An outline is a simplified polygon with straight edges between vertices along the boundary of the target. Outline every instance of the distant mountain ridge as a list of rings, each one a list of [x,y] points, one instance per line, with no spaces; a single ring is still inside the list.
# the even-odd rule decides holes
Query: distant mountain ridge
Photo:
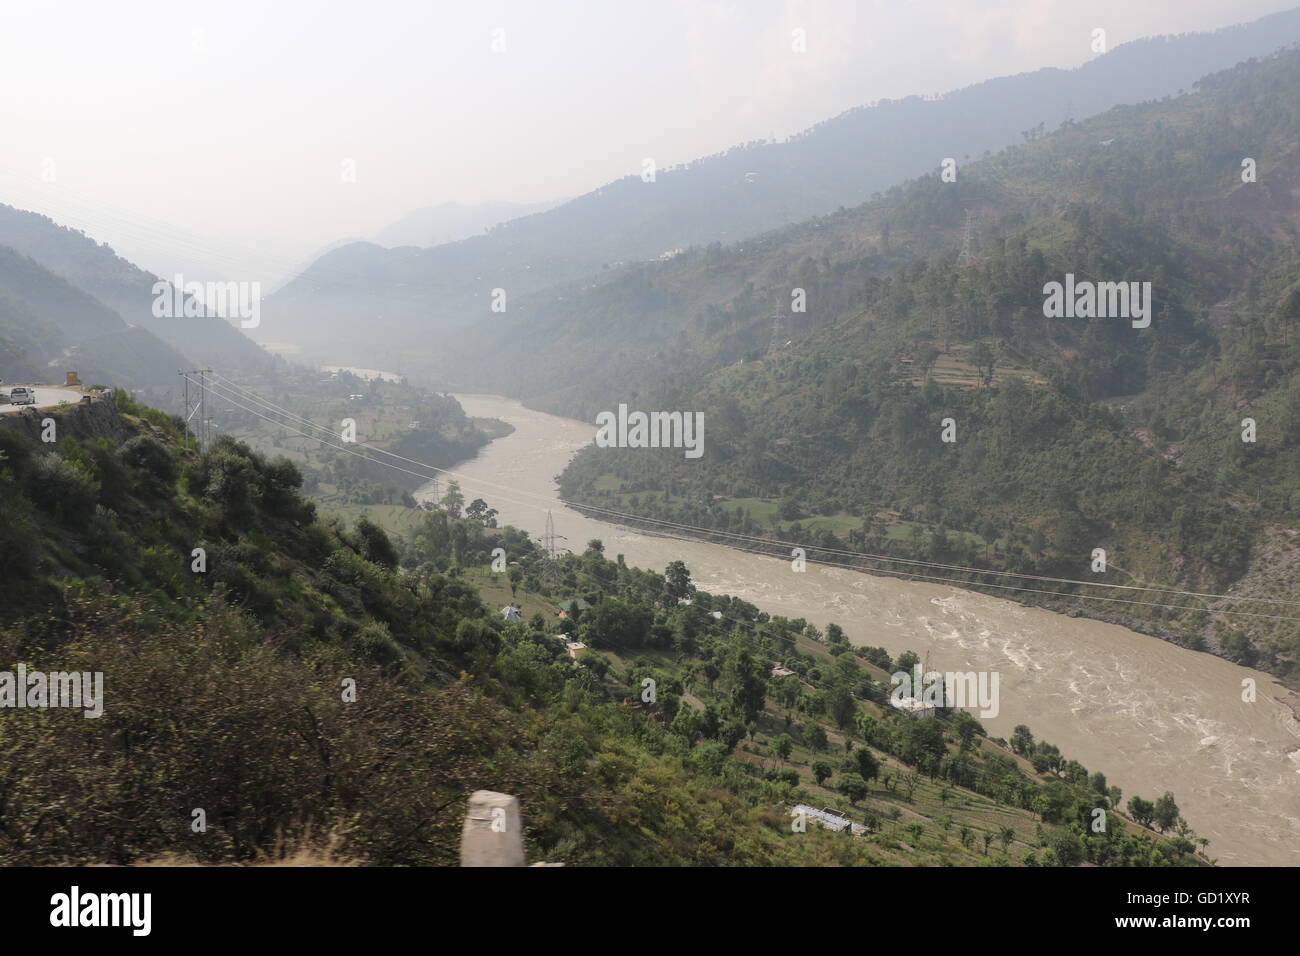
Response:
[[[414,210],[386,227],[373,237],[375,244],[390,248],[405,246],[430,247],[471,237],[507,221],[546,211],[560,205],[565,199],[527,203],[497,201],[469,204],[447,202]]]
[[[568,281],[601,275],[626,263],[653,259],[685,247],[732,242],[866,201],[871,195],[953,157],[960,163],[1056,127],[1063,119],[1092,116],[1115,105],[1161,98],[1188,87],[1201,76],[1300,39],[1299,9],[1215,32],[1134,40],[1074,70],[1048,69],[985,81],[936,99],[908,98],[850,110],[783,143],[751,143],[675,168],[659,170],[653,183],[632,174],[551,210],[500,225],[481,236],[426,249],[359,243],[333,250],[269,300],[262,329],[253,334],[265,341],[295,341],[317,356],[368,365],[395,348],[432,369],[447,352],[436,336],[487,316],[495,289],[505,290],[508,312],[521,296]]]

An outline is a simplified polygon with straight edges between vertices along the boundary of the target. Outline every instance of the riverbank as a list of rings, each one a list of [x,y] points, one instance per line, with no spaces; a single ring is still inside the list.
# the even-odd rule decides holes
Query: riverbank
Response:
[[[1269,675],[1083,616],[1075,618],[952,587],[810,564],[805,573],[794,573],[789,560],[739,551],[709,542],[660,537],[583,516],[556,501],[555,479],[577,450],[593,440],[595,426],[531,410],[496,396],[457,395],[469,416],[505,420],[516,429],[455,469],[467,498],[482,497],[500,512],[499,519],[540,537],[551,514],[559,546],[580,552],[590,538],[601,538],[608,554],[623,554],[628,563],[661,571],[672,560],[684,560],[701,588],[739,596],[771,613],[804,618],[822,628],[833,621],[843,627],[853,644],[883,646],[894,655],[913,649],[938,670],[996,670],[1001,674],[1002,712],[986,722],[991,735],[1008,737],[1020,722],[1132,794],[1150,797],[1172,789],[1202,834],[1212,840],[1210,854],[1226,864],[1295,865],[1300,862],[1300,723],[1285,703],[1291,695]],[[1258,691],[1254,703],[1241,700],[1243,679],[1253,680]]]

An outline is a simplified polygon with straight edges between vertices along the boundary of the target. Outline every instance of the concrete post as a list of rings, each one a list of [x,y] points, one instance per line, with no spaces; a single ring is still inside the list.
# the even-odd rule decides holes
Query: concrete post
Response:
[[[478,790],[471,795],[462,833],[461,854],[461,866],[469,867],[525,866],[525,860],[521,819],[518,799],[514,796],[486,790]]]

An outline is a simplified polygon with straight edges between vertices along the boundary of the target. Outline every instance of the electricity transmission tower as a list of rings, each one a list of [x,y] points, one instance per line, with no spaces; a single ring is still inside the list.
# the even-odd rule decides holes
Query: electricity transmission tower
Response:
[[[209,420],[206,410],[206,399],[208,388],[205,375],[211,373],[213,369],[178,370],[184,381],[184,399],[185,409],[184,422],[187,448],[190,431],[190,421],[197,412],[199,420],[194,434],[200,453],[206,449],[210,437]],[[191,408],[190,395],[191,375],[198,375],[200,380],[192,383],[197,386],[198,392],[195,405]]]
[[[974,249],[974,243],[977,214],[972,207],[966,210],[963,232],[962,245],[958,260],[959,267],[965,267],[975,262]]]
[[[545,530],[542,539],[542,544],[545,555],[545,570],[544,579],[549,586],[557,585],[559,581],[556,539],[568,540],[564,536],[555,534],[552,512],[548,509]]]
[[[767,355],[772,355],[781,351],[784,345],[785,340],[784,327],[784,318],[778,310],[773,316],[773,323],[772,336],[767,351]]]
[[[555,562],[555,535],[553,517],[551,511],[548,510],[543,541],[543,546],[547,553],[549,561]]]

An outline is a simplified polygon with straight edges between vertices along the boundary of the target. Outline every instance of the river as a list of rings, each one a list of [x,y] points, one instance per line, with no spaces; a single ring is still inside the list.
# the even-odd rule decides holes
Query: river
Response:
[[[992,736],[1008,737],[1019,723],[1122,789],[1124,802],[1134,793],[1153,800],[1168,789],[1199,836],[1212,840],[1208,853],[1226,865],[1300,865],[1300,725],[1284,702],[1286,690],[1266,674],[1106,623],[1071,617],[956,588],[809,564],[805,573],[794,573],[788,560],[746,553],[710,543],[667,539],[585,517],[557,503],[550,506],[559,545],[581,552],[590,538],[602,539],[607,555],[623,554],[630,565],[661,571],[671,560],[683,559],[701,589],[740,597],[771,613],[804,618],[821,627],[834,620],[854,643],[882,646],[893,655],[913,649],[936,671],[998,671],[1001,684],[1000,714],[983,722]],[[596,426],[537,412],[499,396],[457,395],[468,415],[502,419],[516,431],[487,445],[476,458],[455,468],[468,501],[480,496],[500,512],[500,520],[541,536],[549,507],[542,499],[556,496],[555,479],[576,451],[593,440]],[[1242,680],[1257,681],[1256,702],[1242,701]]]

